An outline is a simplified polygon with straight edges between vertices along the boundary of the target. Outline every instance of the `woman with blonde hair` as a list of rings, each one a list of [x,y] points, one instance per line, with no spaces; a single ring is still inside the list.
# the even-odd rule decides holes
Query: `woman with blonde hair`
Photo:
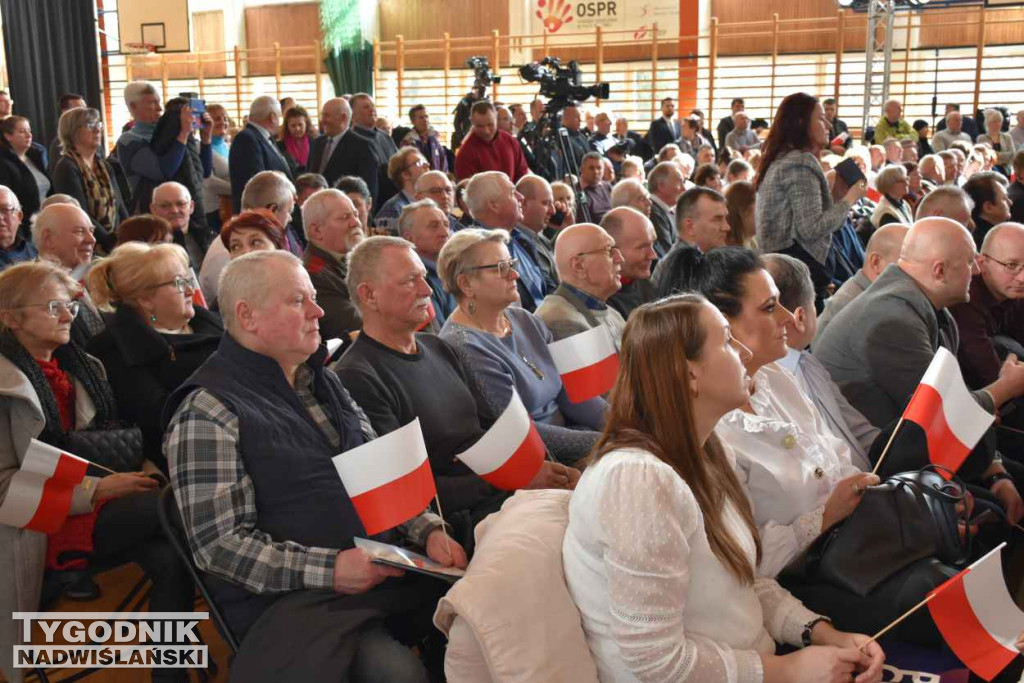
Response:
[[[618,381],[610,393],[608,422],[569,504],[569,521],[563,544],[563,561],[568,588],[581,614],[584,631],[602,683],[629,683],[659,681],[763,681],[767,683],[867,683],[881,680],[884,653],[867,636],[836,631],[827,619],[809,611],[772,579],[757,577],[755,569],[762,552],[752,508],[736,475],[731,452],[713,433],[721,417],[746,403],[750,379],[743,365],[751,353],[732,338],[729,323],[718,310],[699,295],[680,295],[642,306],[632,312],[623,336]],[[776,656],[776,641],[804,648],[785,656]]]
[[[113,319],[103,332],[92,338],[87,349],[103,363],[121,412],[141,427],[148,452],[162,454],[163,428],[161,418],[165,400],[216,350],[223,331],[219,316],[193,303],[196,286],[185,249],[177,245],[130,242],[116,248],[110,256],[94,263],[88,277],[89,292],[97,306],[115,310]],[[166,464],[161,455],[153,460],[165,470]]]

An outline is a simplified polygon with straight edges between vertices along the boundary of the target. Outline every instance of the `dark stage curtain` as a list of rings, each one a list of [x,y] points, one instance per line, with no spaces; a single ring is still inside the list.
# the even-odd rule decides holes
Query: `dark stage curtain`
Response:
[[[5,42],[10,94],[14,102],[13,113],[26,117],[30,120],[35,140],[46,147],[56,137],[59,114],[59,96],[67,91],[82,94],[91,107],[102,110],[94,0],[0,0],[0,8],[3,14],[3,37]]]

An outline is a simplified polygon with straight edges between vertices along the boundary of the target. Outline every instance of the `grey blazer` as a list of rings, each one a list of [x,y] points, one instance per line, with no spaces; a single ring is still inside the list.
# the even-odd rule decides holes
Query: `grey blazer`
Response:
[[[579,296],[561,284],[554,292],[546,297],[536,311],[536,315],[543,320],[557,341],[588,330],[602,324],[607,325],[618,349],[625,326],[625,321],[619,312],[610,306],[600,312],[589,309]]]
[[[947,309],[936,310],[914,280],[893,263],[864,292],[845,307],[831,322],[814,346],[813,355],[826,367],[848,401],[877,427],[883,428],[900,415],[919,383],[939,346],[944,346],[955,355],[959,342],[956,324]],[[991,396],[985,391],[971,392],[980,405],[991,413],[994,409]]]

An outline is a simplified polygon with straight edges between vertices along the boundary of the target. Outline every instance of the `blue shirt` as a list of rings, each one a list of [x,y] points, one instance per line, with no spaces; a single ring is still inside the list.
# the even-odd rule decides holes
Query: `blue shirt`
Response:
[[[519,266],[517,270],[521,282],[532,298],[532,302],[522,302],[523,306],[530,310],[535,309],[547,294],[543,274],[537,262],[532,243],[518,228],[512,228],[510,232],[510,239],[509,250],[512,257],[519,260]]]
[[[562,286],[574,294],[586,305],[588,309],[596,311],[602,311],[607,309],[607,304],[599,299],[567,283],[563,282]]]
[[[0,249],[0,270],[18,263],[31,261],[37,258],[38,252],[32,243],[20,237],[16,237],[14,243],[7,249]]]
[[[454,311],[457,305],[454,297],[449,293],[445,291],[438,273],[436,262],[417,254],[427,271],[426,279],[432,291],[431,297],[438,326],[443,326],[446,320]]]

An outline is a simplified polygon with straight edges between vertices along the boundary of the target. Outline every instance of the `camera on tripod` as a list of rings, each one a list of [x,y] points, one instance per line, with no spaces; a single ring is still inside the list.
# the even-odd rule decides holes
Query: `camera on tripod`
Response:
[[[563,108],[571,103],[583,101],[591,97],[607,99],[610,93],[609,83],[599,83],[585,87],[582,82],[582,71],[577,61],[571,61],[564,67],[559,59],[552,57],[546,57],[540,61],[523,65],[519,70],[520,75],[525,81],[540,83],[540,95],[549,98],[549,106],[553,103]]]
[[[484,56],[475,56],[470,58],[466,62],[466,66],[474,70],[475,78],[474,83],[474,87],[481,88],[485,88],[493,84],[501,84],[501,76],[495,76],[489,64],[488,58]]]

